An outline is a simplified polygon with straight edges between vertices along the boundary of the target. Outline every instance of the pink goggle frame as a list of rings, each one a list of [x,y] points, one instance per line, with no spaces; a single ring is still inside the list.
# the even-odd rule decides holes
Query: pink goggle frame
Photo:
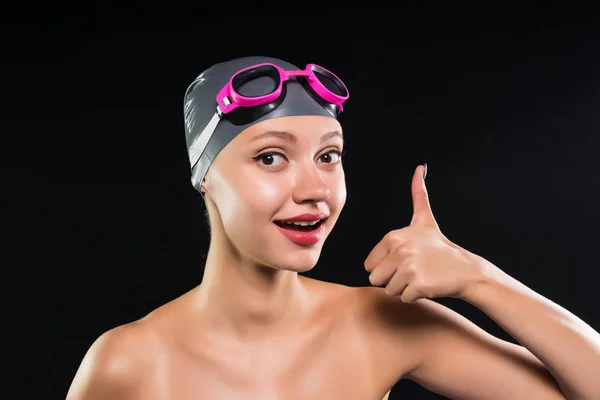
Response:
[[[305,77],[312,89],[323,99],[328,102],[336,105],[343,112],[343,104],[349,97],[348,91],[345,85],[336,75],[322,67],[315,64],[308,64],[304,70],[295,70],[287,71],[276,65],[271,63],[262,63],[244,69],[237,72],[218,94],[216,98],[219,107],[225,115],[239,107],[253,107],[269,103],[274,101],[281,95],[284,82],[288,81],[291,76],[300,76]],[[278,84],[274,91],[265,95],[256,97],[247,97],[240,94],[234,88],[246,80],[265,75],[274,72],[279,75],[271,76],[278,80]],[[333,83],[341,94],[337,94],[333,92],[324,85],[316,74],[323,76]]]

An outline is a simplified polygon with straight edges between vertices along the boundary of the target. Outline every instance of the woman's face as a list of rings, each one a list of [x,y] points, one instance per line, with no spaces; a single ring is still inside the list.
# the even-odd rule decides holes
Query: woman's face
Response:
[[[270,119],[251,126],[238,135],[219,153],[207,173],[204,186],[208,197],[215,205],[219,216],[212,215],[212,219],[220,217],[224,233],[213,231],[213,234],[225,234],[238,254],[247,261],[277,269],[301,272],[309,270],[317,263],[323,244],[336,222],[346,200],[345,178],[340,155],[343,148],[342,130],[338,121],[332,118],[316,116],[296,116]],[[313,232],[305,232],[308,228],[298,228],[282,222],[303,214],[327,216]]]

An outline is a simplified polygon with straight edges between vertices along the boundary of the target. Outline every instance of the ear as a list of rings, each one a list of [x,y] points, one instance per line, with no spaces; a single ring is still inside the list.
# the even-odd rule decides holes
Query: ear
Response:
[[[201,183],[200,191],[202,195],[205,195],[207,193],[206,180],[206,176]]]

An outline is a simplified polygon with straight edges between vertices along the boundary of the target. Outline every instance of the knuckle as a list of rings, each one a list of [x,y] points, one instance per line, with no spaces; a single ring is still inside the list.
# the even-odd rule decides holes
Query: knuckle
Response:
[[[411,256],[409,257],[415,256],[419,253],[418,252],[414,247],[409,246],[405,246],[403,249],[403,254],[406,256]]]
[[[391,243],[400,243],[404,241],[399,230],[392,230],[385,235],[385,239]]]
[[[417,256],[419,254],[419,250],[417,248],[413,247],[408,247],[407,250],[411,256]]]
[[[391,250],[391,253],[397,256],[403,256],[404,254],[404,249],[403,251],[402,247],[395,247],[395,248]]]
[[[420,280],[420,278],[418,278],[418,268],[416,263],[409,263],[405,268],[405,272],[414,279],[417,284]]]
[[[412,196],[415,197],[426,199],[430,199],[429,198],[427,191],[421,191],[423,190],[416,191],[412,190],[414,191],[411,191]]]
[[[427,282],[421,278],[416,278],[414,281],[414,286],[416,291],[421,295],[425,294],[431,291],[428,282]]]
[[[416,256],[417,252],[415,249],[409,246],[399,246],[394,248],[391,252],[395,255],[402,258],[412,257]]]

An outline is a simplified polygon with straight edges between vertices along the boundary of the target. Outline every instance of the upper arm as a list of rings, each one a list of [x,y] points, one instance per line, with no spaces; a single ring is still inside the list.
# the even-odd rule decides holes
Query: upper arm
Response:
[[[382,288],[360,288],[364,312],[359,315],[368,339],[372,359],[370,367],[376,371],[376,375],[390,387],[402,378],[410,379],[431,391],[452,399],[502,400],[537,399],[566,399],[556,381],[545,366],[526,348],[494,337],[464,317],[450,309],[429,299],[422,299],[410,304],[404,303],[397,297],[388,296]]]
[[[420,325],[414,332],[416,349],[418,353],[418,364],[406,377],[432,391],[450,398],[473,399],[566,399],[556,381],[541,361],[524,347],[505,341],[491,335],[464,317],[443,305],[424,298],[414,303],[410,312],[416,314],[414,320]]]
[[[138,398],[141,385],[141,380],[147,369],[148,361],[145,357],[144,346],[147,342],[145,332],[134,323],[115,328],[101,335],[92,345],[86,354],[75,376],[67,395],[67,400],[101,400],[109,399],[120,400]]]

